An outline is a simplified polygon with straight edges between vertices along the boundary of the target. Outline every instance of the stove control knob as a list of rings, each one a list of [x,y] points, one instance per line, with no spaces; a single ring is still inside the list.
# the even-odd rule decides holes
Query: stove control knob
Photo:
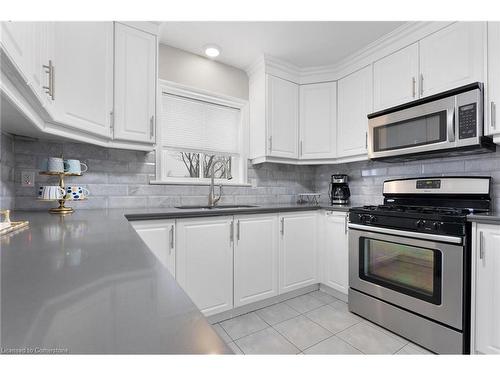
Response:
[[[377,221],[377,217],[372,215],[370,215],[368,219],[368,222],[371,223],[375,223]]]
[[[435,230],[439,230],[441,226],[441,223],[439,222],[435,222],[433,223],[433,227]]]
[[[417,228],[423,228],[425,225],[425,220],[420,219],[420,221],[419,219],[416,223]]]

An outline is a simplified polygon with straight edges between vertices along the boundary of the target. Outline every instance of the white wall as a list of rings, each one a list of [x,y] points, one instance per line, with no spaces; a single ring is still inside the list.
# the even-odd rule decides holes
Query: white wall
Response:
[[[169,46],[160,43],[159,50],[159,78],[215,92],[248,100],[248,78],[245,72],[234,67]]]

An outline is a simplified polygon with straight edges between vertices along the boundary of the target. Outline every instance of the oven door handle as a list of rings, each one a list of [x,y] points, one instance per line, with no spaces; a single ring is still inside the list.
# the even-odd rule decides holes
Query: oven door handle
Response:
[[[413,232],[393,229],[369,226],[359,224],[349,223],[349,229],[355,229],[385,234],[400,236],[415,238],[419,239],[428,240],[458,244],[462,244],[463,241],[461,237],[449,236],[417,232]]]

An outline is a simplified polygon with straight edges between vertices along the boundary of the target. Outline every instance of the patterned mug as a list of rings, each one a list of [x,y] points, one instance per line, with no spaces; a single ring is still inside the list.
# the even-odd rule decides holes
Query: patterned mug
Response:
[[[38,196],[39,199],[48,200],[59,200],[64,198],[65,194],[65,193],[64,189],[58,186],[40,186]]]
[[[66,187],[66,194],[65,199],[68,200],[82,200],[89,196],[90,194],[89,190],[83,187],[74,185],[71,185]]]

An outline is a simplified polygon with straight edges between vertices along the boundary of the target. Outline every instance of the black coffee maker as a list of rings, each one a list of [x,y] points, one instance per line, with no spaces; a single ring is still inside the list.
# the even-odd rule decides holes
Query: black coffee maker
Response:
[[[331,176],[331,181],[329,186],[329,190],[330,204],[333,205],[341,205],[348,204],[350,195],[350,190],[348,184],[348,176],[343,174],[336,174]]]

